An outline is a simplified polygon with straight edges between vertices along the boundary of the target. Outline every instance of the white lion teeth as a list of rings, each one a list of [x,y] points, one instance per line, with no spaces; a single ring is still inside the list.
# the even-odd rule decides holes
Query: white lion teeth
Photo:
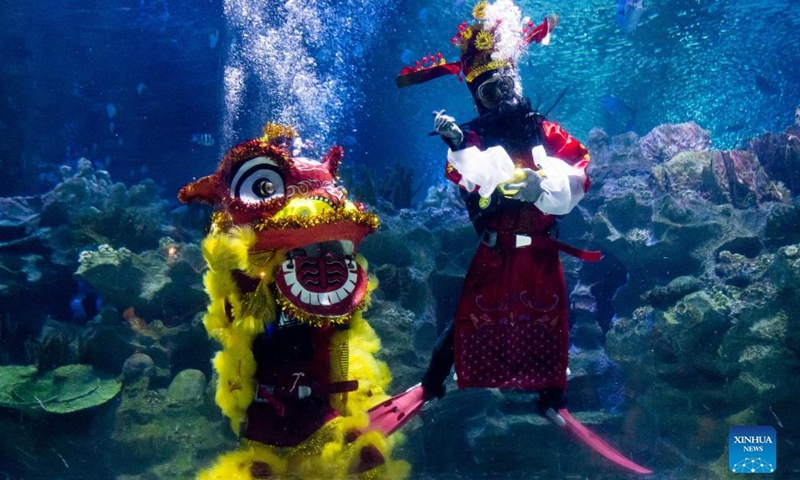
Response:
[[[342,287],[340,287],[340,290],[343,290],[346,294],[350,294],[355,288],[355,279],[354,279],[349,276],[348,275],[348,279]]]
[[[291,294],[295,296],[299,296],[302,289],[302,287],[295,280],[295,283],[291,284],[290,283],[291,289]]]
[[[326,292],[319,295],[319,304],[325,306],[330,306],[332,302],[331,301],[331,293]]]
[[[282,272],[286,283],[290,290],[292,295],[299,298],[301,302],[311,305],[318,306],[330,306],[338,303],[349,297],[349,296],[355,289],[358,278],[357,267],[349,269],[347,279],[344,284],[334,291],[317,293],[309,291],[298,282],[294,262],[290,260],[286,262],[282,265]]]
[[[287,285],[290,286],[292,295],[299,296],[301,292],[302,288],[299,284],[296,279],[296,274],[294,269],[287,270],[287,264],[284,264],[283,272]]]
[[[331,298],[337,298],[333,293],[335,292],[324,292],[320,293],[308,292],[310,296],[308,303],[312,305],[318,305],[329,306],[333,303],[337,303],[339,301],[338,298],[335,302],[331,302]],[[302,294],[305,295],[306,291]]]

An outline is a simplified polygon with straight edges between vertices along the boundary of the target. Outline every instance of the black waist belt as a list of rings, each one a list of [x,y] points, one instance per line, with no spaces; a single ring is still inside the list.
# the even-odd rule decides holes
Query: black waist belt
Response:
[[[482,243],[491,248],[513,249],[530,247],[539,248],[552,248],[585,261],[599,261],[601,258],[601,251],[590,251],[579,249],[563,243],[547,236],[532,236],[524,234],[515,234],[492,231],[487,229],[482,236]]]
[[[282,414],[285,408],[283,402],[290,400],[300,400],[312,396],[319,396],[350,392],[358,389],[358,380],[345,381],[326,383],[317,383],[310,385],[274,386],[275,385],[258,384],[255,391],[254,402],[259,403],[266,403],[271,405]]]

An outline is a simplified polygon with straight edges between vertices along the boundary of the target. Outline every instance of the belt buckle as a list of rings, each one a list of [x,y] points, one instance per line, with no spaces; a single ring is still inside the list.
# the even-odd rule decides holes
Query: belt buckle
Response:
[[[532,239],[530,236],[522,234],[517,234],[513,237],[515,237],[515,248],[520,248],[524,247],[529,246],[532,244]]]
[[[260,403],[265,404],[274,408],[276,413],[282,418],[285,414],[286,406],[273,395],[275,388],[271,386],[259,384],[257,386],[254,398],[252,403]]]
[[[256,389],[253,401],[256,403],[270,403],[274,393],[274,387],[268,385],[258,384]]]
[[[497,232],[489,230],[484,230],[481,242],[491,248],[495,247],[497,244],[497,236],[498,236]]]

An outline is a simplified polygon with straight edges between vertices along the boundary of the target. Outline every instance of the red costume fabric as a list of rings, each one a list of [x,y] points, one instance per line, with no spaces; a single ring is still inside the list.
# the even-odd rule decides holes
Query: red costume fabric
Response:
[[[467,274],[455,316],[455,366],[459,388],[482,387],[504,387],[537,390],[548,388],[565,389],[568,360],[568,299],[559,250],[568,250],[549,236],[557,217],[541,212],[534,204],[500,198],[496,192],[492,200],[503,204],[471,216],[483,238]],[[538,120],[542,128],[525,128],[526,132],[540,131],[527,141],[505,142],[501,136],[479,134],[480,128],[467,132],[464,147],[475,146],[482,149],[501,144],[519,167],[536,169],[530,149],[541,142],[549,156],[558,158],[584,171],[589,163],[588,150],[556,123]],[[459,173],[448,166],[446,177],[456,184],[460,178]],[[531,237],[530,245],[517,247],[516,242],[519,234]],[[473,210],[479,209],[468,199],[466,204]],[[589,189],[588,176],[583,189]],[[481,216],[480,223],[476,222],[476,216]]]
[[[330,385],[330,371],[331,339],[337,327],[330,325],[317,328],[297,323],[284,326],[279,323],[257,336],[253,344],[253,351],[257,364],[256,377],[259,385],[255,399],[248,410],[248,419],[244,433],[244,438],[275,446],[286,447],[296,446],[337,416],[324,389]],[[304,398],[301,393],[303,386],[312,394]]]

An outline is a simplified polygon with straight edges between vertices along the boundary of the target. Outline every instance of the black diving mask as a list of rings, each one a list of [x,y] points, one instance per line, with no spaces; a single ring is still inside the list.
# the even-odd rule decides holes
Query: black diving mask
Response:
[[[515,86],[513,78],[505,75],[499,75],[490,78],[479,86],[476,91],[477,98],[488,108],[493,107],[506,100],[508,100],[514,96]]]

